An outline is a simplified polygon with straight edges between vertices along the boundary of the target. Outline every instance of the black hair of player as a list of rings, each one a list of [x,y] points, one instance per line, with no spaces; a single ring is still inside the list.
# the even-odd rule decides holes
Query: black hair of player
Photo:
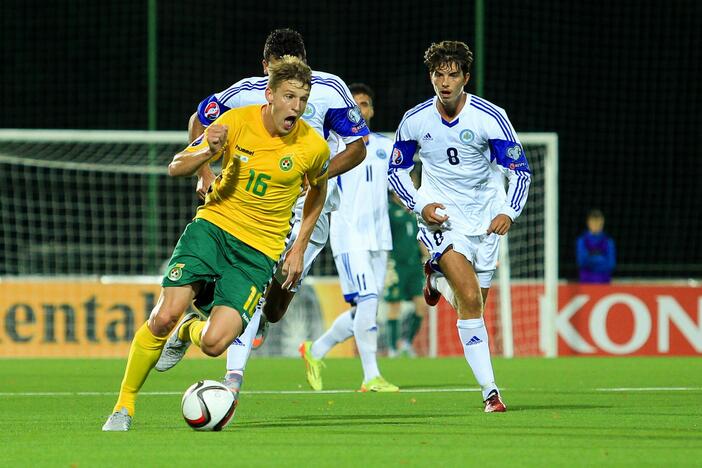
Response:
[[[285,28],[273,30],[268,36],[264,45],[263,56],[264,60],[268,61],[272,58],[279,59],[286,55],[297,57],[306,63],[306,54],[304,41],[300,33],[291,29]]]
[[[371,87],[364,83],[353,83],[349,85],[349,89],[352,95],[361,94],[365,94],[373,101],[375,100],[375,96],[374,92]]]
[[[462,71],[464,75],[469,73],[473,60],[473,54],[465,42],[455,41],[450,41],[446,40],[438,43],[433,43],[426,51],[424,55],[424,63],[431,74],[436,70],[455,63]]]

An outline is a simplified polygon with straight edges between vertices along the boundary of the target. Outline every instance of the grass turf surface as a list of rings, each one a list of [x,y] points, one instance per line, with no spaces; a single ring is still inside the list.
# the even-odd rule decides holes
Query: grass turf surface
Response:
[[[482,402],[465,359],[380,360],[384,376],[404,390],[397,394],[365,394],[349,391],[360,387],[361,375],[359,360],[329,359],[323,375],[326,390],[338,390],[342,393],[309,393],[300,359],[252,359],[233,423],[221,433],[197,433],[185,425],[180,414],[180,394],[195,380],[220,377],[223,367],[222,360],[186,360],[167,374],[152,372],[137,402],[137,412],[130,433],[104,433],[100,430],[114,403],[125,360],[0,360],[0,465],[5,466],[359,466],[488,466],[619,465],[642,466],[698,466],[702,457],[702,360],[698,358],[580,358],[495,360],[494,366],[509,411],[505,414],[482,414]]]

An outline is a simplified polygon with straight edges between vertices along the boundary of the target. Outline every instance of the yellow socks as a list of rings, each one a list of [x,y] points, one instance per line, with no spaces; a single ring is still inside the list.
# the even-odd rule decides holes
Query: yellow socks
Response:
[[[200,347],[201,341],[202,332],[204,327],[207,322],[202,320],[195,320],[182,326],[180,332],[186,334],[184,333],[188,333],[189,339],[192,343],[199,347]],[[182,339],[186,337],[181,338],[179,332],[179,339]]]
[[[155,365],[159,358],[166,341],[168,337],[157,337],[151,332],[145,322],[137,331],[132,342],[123,380],[121,384],[119,396],[114,409],[115,412],[119,411],[122,407],[126,407],[130,415],[134,415],[136,397],[150,371]]]

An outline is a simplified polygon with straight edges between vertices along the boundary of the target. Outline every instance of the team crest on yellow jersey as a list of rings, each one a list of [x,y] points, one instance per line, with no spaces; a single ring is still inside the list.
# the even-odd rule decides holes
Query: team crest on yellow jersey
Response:
[[[292,155],[285,155],[280,159],[279,164],[280,169],[285,172],[289,171],[293,166],[293,162]]]

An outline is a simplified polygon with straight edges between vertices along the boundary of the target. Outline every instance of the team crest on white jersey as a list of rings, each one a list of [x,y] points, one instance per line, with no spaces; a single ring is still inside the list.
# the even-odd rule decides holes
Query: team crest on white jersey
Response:
[[[463,129],[460,133],[459,137],[462,142],[466,144],[467,144],[471,143],[474,139],[474,134],[471,130],[467,129]]]
[[[207,119],[213,121],[217,119],[215,118],[218,118],[220,114],[220,108],[217,102],[213,101],[212,101],[205,107],[204,114]]]
[[[308,102],[304,112],[302,116],[303,119],[308,119],[312,118],[315,114],[316,113],[316,109],[313,104],[312,104]]]
[[[386,151],[383,149],[378,149],[376,152],[376,156],[381,159],[385,159],[387,156]]]

